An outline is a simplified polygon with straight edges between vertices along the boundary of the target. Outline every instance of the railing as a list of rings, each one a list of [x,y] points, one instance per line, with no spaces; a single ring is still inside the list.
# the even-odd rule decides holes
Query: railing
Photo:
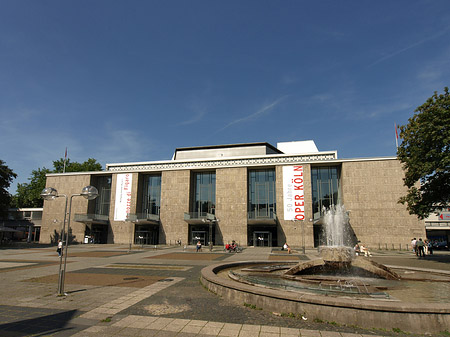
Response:
[[[140,213],[136,213],[138,214],[129,214],[127,217],[127,221],[135,222],[136,221],[140,220],[155,221],[159,221],[160,219],[160,218],[159,214]]]
[[[75,214],[74,217],[74,221],[81,222],[106,222],[109,220],[109,216],[108,215],[94,214]]]

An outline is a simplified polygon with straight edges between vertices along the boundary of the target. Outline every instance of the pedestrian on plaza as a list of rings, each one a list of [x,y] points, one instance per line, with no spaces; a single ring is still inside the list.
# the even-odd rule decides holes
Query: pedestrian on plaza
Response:
[[[416,246],[417,242],[416,238],[413,238],[411,242],[411,247],[413,251],[416,255],[416,256],[418,255],[417,252],[417,248]]]
[[[424,243],[420,237],[416,244],[416,248],[417,254],[419,257],[423,257],[425,256],[424,249]]]
[[[432,240],[427,240],[427,244],[428,250],[429,255],[433,255],[433,245],[431,241]]]
[[[61,240],[58,240],[57,252],[60,258],[62,255],[62,251],[63,245]]]
[[[197,252],[201,251],[202,245],[200,241],[198,241],[196,247],[196,252]]]

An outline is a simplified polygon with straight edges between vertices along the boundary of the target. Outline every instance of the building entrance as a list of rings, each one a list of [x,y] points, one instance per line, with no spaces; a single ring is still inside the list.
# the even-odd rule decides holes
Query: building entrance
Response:
[[[253,242],[255,247],[271,247],[272,245],[272,233],[267,231],[259,232],[255,232],[257,231],[253,232]]]
[[[140,245],[157,245],[159,242],[158,238],[159,236],[158,230],[158,226],[150,225],[136,225],[135,228],[135,232],[134,243]]]
[[[200,241],[203,247],[207,245],[207,241],[208,233],[205,231],[192,231],[191,234],[191,240],[190,240],[192,245],[196,245],[198,241]]]
[[[215,237],[215,230],[214,226],[211,226],[212,231],[210,237],[210,226],[208,225],[189,225],[189,244],[194,245],[196,245],[199,240],[201,242],[203,246],[205,246],[209,245],[210,238],[211,238],[213,243],[214,245]]]
[[[108,230],[108,226],[104,225],[96,224],[91,224],[90,226],[86,224],[85,234],[85,238],[84,243],[102,244],[106,244],[107,242]]]

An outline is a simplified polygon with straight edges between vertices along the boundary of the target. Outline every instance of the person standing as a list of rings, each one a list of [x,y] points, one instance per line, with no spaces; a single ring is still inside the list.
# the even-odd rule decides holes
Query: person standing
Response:
[[[416,238],[413,238],[411,242],[411,246],[413,251],[416,255],[416,256],[418,255],[417,252],[417,242]]]
[[[202,251],[201,250],[202,245],[200,241],[198,241],[196,247],[196,252]]]
[[[420,237],[416,244],[416,248],[417,254],[415,255],[418,255],[420,257],[424,257],[425,253],[424,255],[424,243]]]
[[[433,255],[433,245],[431,241],[432,240],[427,240],[427,244],[429,255]]]

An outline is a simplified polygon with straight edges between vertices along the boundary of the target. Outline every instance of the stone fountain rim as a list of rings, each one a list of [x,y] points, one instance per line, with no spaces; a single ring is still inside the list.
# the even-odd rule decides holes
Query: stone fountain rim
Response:
[[[221,263],[208,266],[202,269],[201,274],[202,283],[205,285],[205,281],[220,286],[238,291],[271,298],[320,305],[363,310],[372,310],[389,312],[410,313],[437,314],[450,314],[450,304],[434,303],[422,303],[419,307],[411,306],[412,302],[397,302],[379,299],[355,298],[350,298],[343,296],[334,297],[304,292],[291,292],[287,291],[283,292],[279,290],[268,288],[254,286],[219,277],[217,273],[224,269],[249,265],[287,264],[289,261],[240,261],[236,262]],[[405,268],[401,266],[390,266],[390,268],[399,269],[417,270],[424,271],[423,267],[415,269],[411,267]],[[442,272],[434,269],[426,269],[438,273]]]

